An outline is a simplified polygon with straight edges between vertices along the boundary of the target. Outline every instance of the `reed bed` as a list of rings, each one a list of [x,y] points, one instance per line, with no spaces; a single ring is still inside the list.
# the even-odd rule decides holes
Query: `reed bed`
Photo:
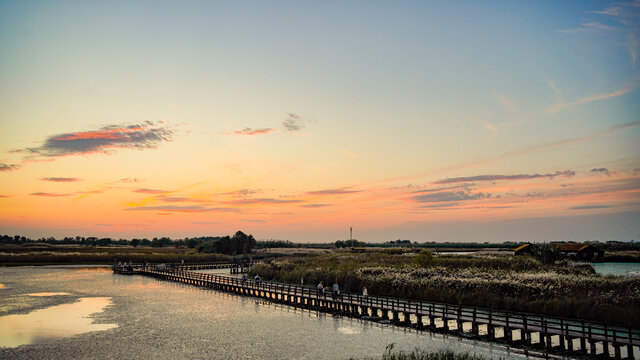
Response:
[[[251,272],[260,274],[263,278],[296,284],[303,278],[308,285],[322,281],[327,285],[337,282],[344,291],[357,292],[366,285],[370,294],[381,295],[507,310],[600,321],[640,328],[640,277],[629,278],[596,274],[590,264],[562,261],[548,266],[531,257],[498,256],[452,256],[434,257],[428,266],[416,265],[414,256],[379,254],[335,254],[311,257],[276,260],[254,266]]]

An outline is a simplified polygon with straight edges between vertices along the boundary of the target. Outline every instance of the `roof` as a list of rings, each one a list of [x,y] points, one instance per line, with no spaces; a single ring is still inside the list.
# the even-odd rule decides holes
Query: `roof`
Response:
[[[579,252],[584,250],[590,247],[594,248],[596,250],[601,251],[589,244],[563,244],[559,247],[561,251],[572,251]]]
[[[513,251],[516,252],[520,251],[531,245],[530,243],[525,243],[527,244],[524,244],[514,249]]]

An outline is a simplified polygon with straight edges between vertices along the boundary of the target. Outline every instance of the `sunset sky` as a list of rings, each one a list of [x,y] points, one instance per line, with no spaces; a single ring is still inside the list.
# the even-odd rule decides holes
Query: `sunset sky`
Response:
[[[239,229],[260,239],[285,239],[297,242],[327,242],[348,238],[351,225],[356,239],[373,242],[403,239],[415,241],[465,241],[640,240],[640,1],[612,2],[590,1],[435,2],[155,1],[0,1],[0,234],[33,236],[182,237],[232,234]]]

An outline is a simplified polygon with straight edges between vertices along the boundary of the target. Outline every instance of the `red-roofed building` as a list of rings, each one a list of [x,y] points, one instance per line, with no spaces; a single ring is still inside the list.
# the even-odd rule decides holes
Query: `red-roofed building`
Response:
[[[560,251],[560,253],[570,258],[573,258],[581,260],[594,261],[601,260],[605,252],[589,244],[553,244],[552,246]]]

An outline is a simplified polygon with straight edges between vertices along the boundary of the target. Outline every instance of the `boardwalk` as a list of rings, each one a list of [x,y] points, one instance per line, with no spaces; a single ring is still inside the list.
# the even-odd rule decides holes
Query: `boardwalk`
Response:
[[[314,288],[264,281],[242,280],[238,278],[194,272],[183,269],[170,270],[153,267],[134,269],[131,273],[190,284],[248,296],[258,297],[299,307],[313,308],[320,311],[339,312],[348,315],[391,322],[401,325],[436,331],[459,333],[468,336],[476,336],[487,340],[506,342],[514,346],[539,349],[548,352],[607,358],[626,359],[634,359],[634,348],[637,354],[640,350],[640,330],[613,326],[601,323],[559,318],[551,318],[533,314],[499,311],[483,308],[462,306],[388,297],[364,297],[360,294],[344,294],[334,297],[329,293],[323,293]]]

